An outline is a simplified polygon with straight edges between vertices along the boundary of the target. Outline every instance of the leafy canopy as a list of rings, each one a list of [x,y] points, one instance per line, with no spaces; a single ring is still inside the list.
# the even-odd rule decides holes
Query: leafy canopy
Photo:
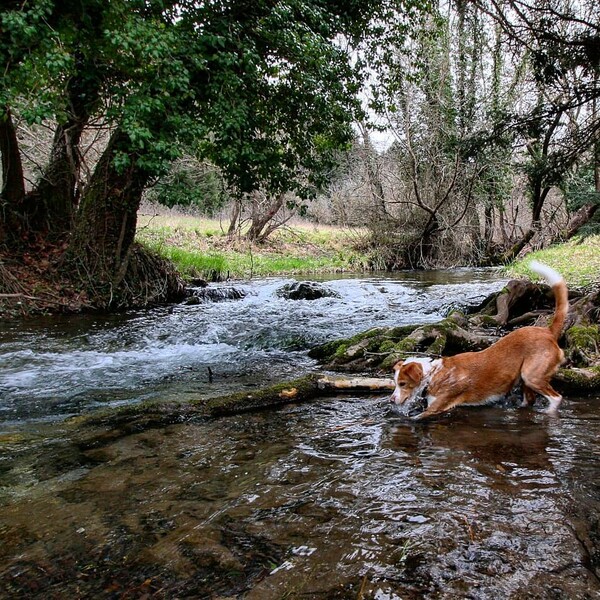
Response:
[[[75,118],[96,119],[125,133],[113,159],[120,170],[139,169],[151,175],[163,174],[184,145],[194,144],[198,154],[222,168],[228,180],[242,192],[264,187],[274,192],[294,189],[303,196],[311,195],[320,184],[338,149],[351,142],[351,122],[362,112],[357,96],[366,75],[365,64],[350,53],[361,44],[377,45],[376,33],[390,11],[397,10],[399,3],[382,0],[286,0],[220,0],[172,2],[168,0],[26,0],[10,3],[0,13],[0,57],[7,75],[1,102],[14,107],[29,121]]]

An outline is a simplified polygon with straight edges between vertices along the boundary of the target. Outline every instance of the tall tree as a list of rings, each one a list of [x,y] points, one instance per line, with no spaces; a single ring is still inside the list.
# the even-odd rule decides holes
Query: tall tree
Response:
[[[361,112],[357,94],[365,74],[364,63],[353,59],[351,49],[370,36],[389,11],[385,0],[347,3],[310,0],[278,1],[216,0],[201,3],[154,0],[83,0],[75,1],[32,0],[7,6],[0,15],[3,23],[14,23],[34,8],[44,15],[33,24],[33,36],[48,42],[28,46],[19,59],[19,66],[45,93],[41,96],[28,93],[28,87],[16,78],[0,103],[31,119],[55,118],[57,127],[51,158],[32,194],[26,196],[40,213],[37,228],[72,234],[63,265],[85,282],[100,306],[121,305],[133,300],[127,281],[137,259],[133,244],[137,211],[143,190],[151,179],[165,172],[170,162],[179,155],[182,143],[197,146],[197,155],[209,158],[241,193],[264,188],[277,195],[291,189],[303,196],[313,194],[336,150],[351,141],[351,120]],[[79,177],[81,139],[91,118],[102,118],[111,132],[109,140],[87,183]],[[53,60],[61,65],[40,74],[33,66],[53,64]],[[2,47],[12,64],[13,41]]]
[[[532,98],[534,102],[523,101],[506,115],[505,128],[512,128],[526,149],[526,162],[525,167],[531,204],[531,224],[505,255],[505,259],[510,259],[525,247],[539,230],[542,211],[549,193],[553,186],[561,185],[573,166],[593,147],[600,134],[600,123],[595,107],[600,95],[600,14],[596,2],[589,0],[579,2],[547,0],[531,3],[520,0],[473,0],[478,7],[493,18],[507,36],[509,46],[527,59],[532,87],[523,99]],[[591,217],[596,210],[592,209],[589,213],[585,210],[578,215],[579,226],[584,222],[587,214]]]

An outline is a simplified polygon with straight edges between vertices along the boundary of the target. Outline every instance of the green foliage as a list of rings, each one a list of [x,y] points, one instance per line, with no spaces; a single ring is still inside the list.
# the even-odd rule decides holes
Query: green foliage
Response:
[[[11,4],[0,12],[2,31],[0,50],[6,82],[0,100],[34,123],[51,118],[64,121],[78,100],[79,117],[86,119],[96,115],[125,134],[114,149],[114,163],[120,174],[132,168],[154,176],[167,173],[170,163],[180,155],[182,143],[195,144],[199,153],[220,167],[230,182],[243,192],[263,188],[275,193],[293,189],[302,197],[310,197],[322,185],[338,151],[352,140],[351,122],[361,111],[357,93],[366,74],[363,61],[353,61],[340,39],[352,40],[355,45],[368,38],[388,8],[383,0],[344,3],[297,0],[283,3],[261,0],[249,3],[245,0],[181,3],[171,1],[99,0],[64,1],[34,0]],[[70,98],[67,87],[76,88]]]
[[[38,123],[47,118],[64,113],[65,107],[59,87],[72,72],[73,58],[61,43],[60,32],[49,25],[53,9],[53,0],[39,0],[20,4],[12,10],[3,10],[0,14],[0,65],[3,75],[3,83],[0,89],[0,105],[20,106],[22,115],[31,123]]]
[[[148,196],[150,200],[171,208],[175,206],[193,206],[207,216],[212,216],[223,207],[228,198],[224,188],[222,179],[216,171],[204,169],[198,166],[193,167],[175,164],[168,175],[160,179],[156,185],[149,191]]]
[[[595,180],[594,166],[588,165],[583,168],[572,172],[566,177],[561,186],[569,211],[574,211],[585,205],[594,204],[600,204],[600,192],[596,191]]]

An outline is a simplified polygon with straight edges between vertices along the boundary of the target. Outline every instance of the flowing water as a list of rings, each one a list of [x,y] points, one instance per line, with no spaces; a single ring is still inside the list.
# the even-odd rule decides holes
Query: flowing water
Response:
[[[274,410],[210,420],[195,419],[141,428],[106,421],[75,428],[63,417],[103,406],[137,402],[146,398],[185,398],[259,385],[316,368],[305,353],[311,345],[372,327],[438,320],[451,305],[478,301],[503,283],[485,272],[462,272],[325,282],[340,296],[313,301],[284,301],[274,293],[285,281],[273,279],[244,285],[244,300],[178,307],[116,317],[43,320],[2,330],[0,394],[4,419],[0,439],[0,598],[246,598],[250,599],[331,598],[394,600],[411,598],[600,598],[599,568],[600,516],[600,420],[596,398],[566,398],[558,419],[535,411],[490,407],[460,410],[428,423],[412,423],[392,413],[385,398],[345,395]]]
[[[291,281],[276,278],[235,285],[246,294],[242,300],[183,305],[129,314],[97,317],[61,317],[0,326],[0,430],[33,421],[60,418],[107,405],[134,403],[142,400],[187,394],[221,393],[247,385],[260,385],[304,373],[315,366],[306,356],[306,350],[317,344],[357,333],[375,326],[398,325],[438,321],[453,304],[475,303],[503,285],[490,271],[457,270],[428,273],[407,273],[391,278],[342,278],[324,283],[339,296],[309,301],[287,300],[278,296],[277,291]]]

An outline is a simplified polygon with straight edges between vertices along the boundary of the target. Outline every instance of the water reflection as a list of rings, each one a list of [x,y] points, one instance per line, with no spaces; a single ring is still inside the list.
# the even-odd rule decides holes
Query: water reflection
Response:
[[[263,413],[224,418],[216,422],[176,424],[153,430],[73,432],[71,440],[32,454],[14,455],[3,464],[4,491],[0,527],[6,542],[0,550],[0,585],[16,598],[37,589],[41,598],[53,591],[63,597],[78,590],[79,597],[98,597],[108,590],[117,598],[133,588],[158,597],[334,598],[381,597],[418,598],[512,598],[539,597],[590,598],[600,594],[590,550],[596,547],[599,500],[589,482],[598,482],[600,463],[589,459],[598,454],[600,420],[587,418],[593,411],[593,400],[568,401],[559,420],[528,410],[486,408],[458,411],[446,419],[418,425],[391,417],[381,399],[340,397]]]

